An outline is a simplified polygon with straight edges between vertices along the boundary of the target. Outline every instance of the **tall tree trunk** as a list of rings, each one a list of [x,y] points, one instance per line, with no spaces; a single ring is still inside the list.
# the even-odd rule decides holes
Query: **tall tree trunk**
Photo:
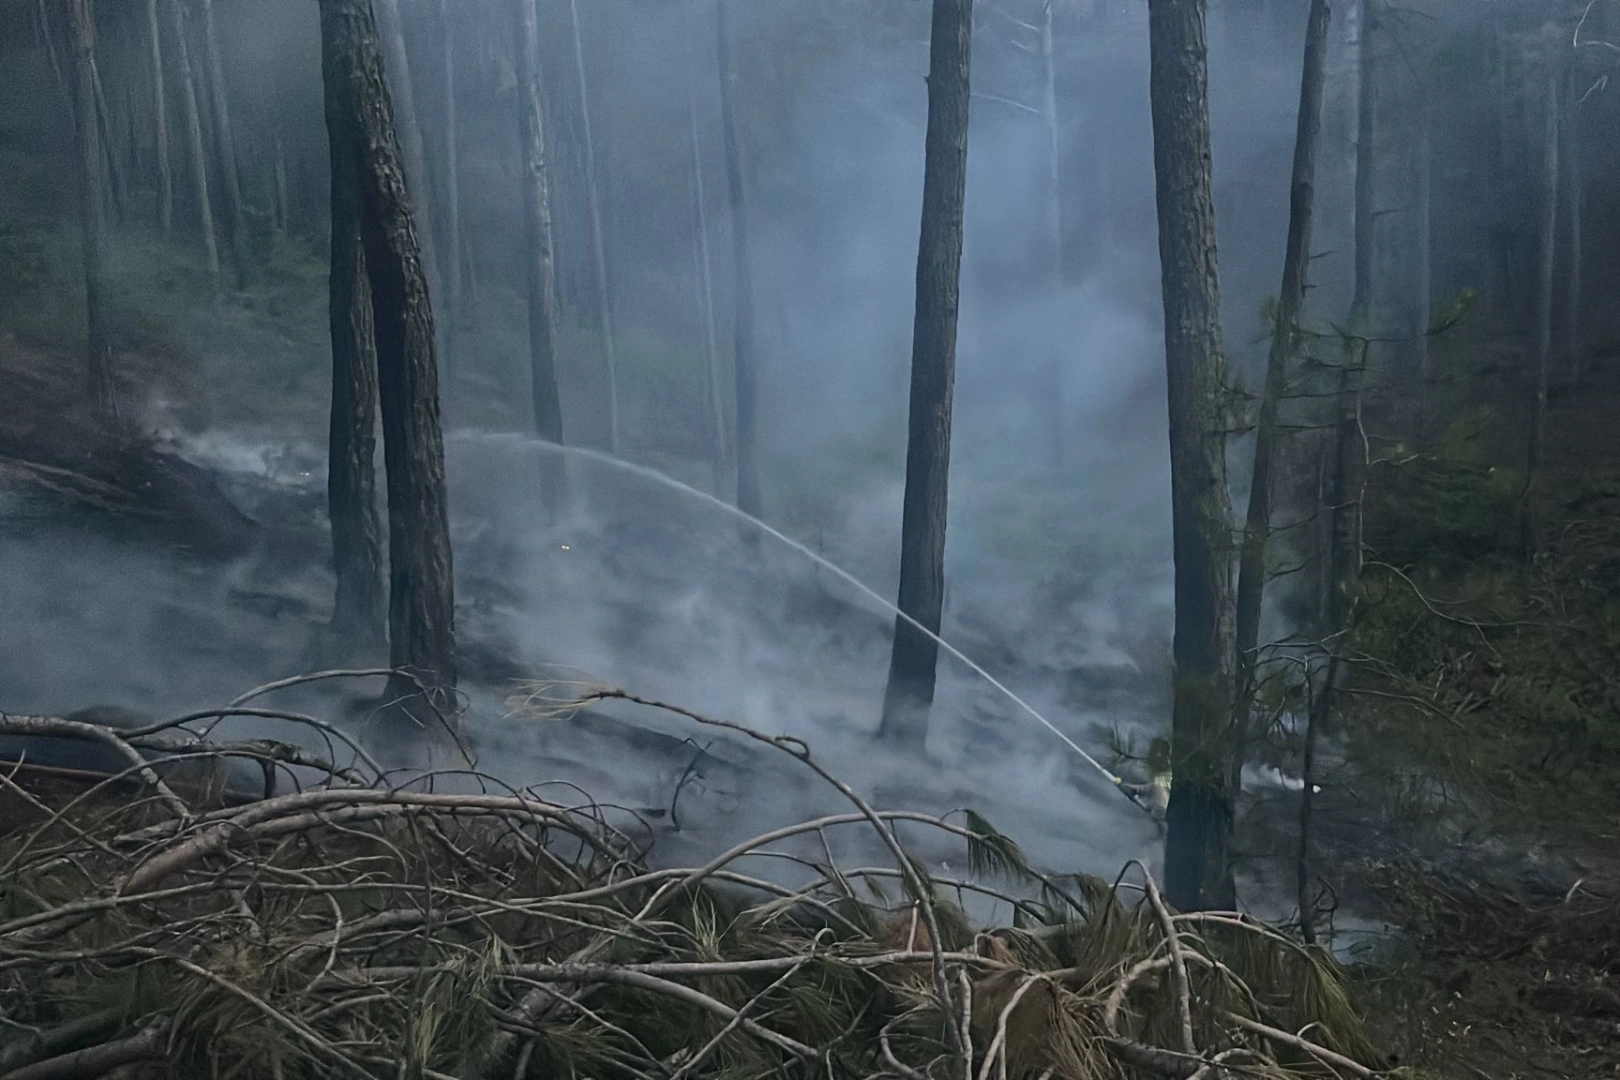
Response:
[[[1376,71],[1372,35],[1378,0],[1359,0],[1358,36],[1356,48],[1357,86],[1357,126],[1355,159],[1353,292],[1350,318],[1352,333],[1367,335],[1372,288],[1372,272],[1375,237],[1376,166],[1374,159],[1374,145],[1376,133]]]
[[[88,398],[93,408],[107,420],[117,420],[117,404],[112,367],[111,345],[106,324],[106,281],[104,245],[106,227],[105,170],[106,157],[97,116],[95,67],[96,29],[90,0],[69,0],[68,9],[73,37],[73,69],[72,96],[80,171],[80,204],[86,301],[86,369]]]
[[[251,259],[241,186],[240,171],[231,121],[225,70],[219,45],[212,0],[201,0],[204,60],[213,120],[215,148],[222,185],[222,199],[238,286],[244,288],[251,264]]]
[[[1420,337],[1414,343],[1418,365],[1418,388],[1412,398],[1416,414],[1408,428],[1415,439],[1425,438],[1429,421],[1432,372],[1429,329],[1433,318],[1433,217],[1432,194],[1433,158],[1433,105],[1425,99],[1421,107],[1421,131],[1417,157],[1417,205],[1418,284],[1416,329]]]
[[[942,618],[949,459],[964,213],[970,91],[972,0],[933,0],[923,203],[917,272],[898,608],[937,635]],[[921,748],[926,738],[929,708],[934,697],[938,648],[935,640],[901,617],[896,623],[881,729],[882,736]]]
[[[126,84],[121,98],[122,104],[119,114],[121,123],[122,157],[125,170],[128,177],[132,193],[138,183],[143,161],[143,151],[137,129],[140,108],[134,100],[136,95],[134,86]]]
[[[90,73],[94,110],[93,114],[98,130],[98,141],[103,158],[102,170],[106,181],[103,186],[104,194],[118,222],[122,224],[126,217],[127,191],[123,168],[116,147],[116,128],[107,103],[98,63],[92,56]],[[93,7],[91,17],[93,23]]]
[[[272,113],[273,133],[273,182],[274,188],[273,193],[275,212],[275,227],[278,233],[285,235],[291,230],[291,213],[285,147],[279,118]]]
[[[1378,0],[1358,0],[1351,15],[1356,27],[1354,66],[1356,80],[1353,235],[1353,293],[1350,316],[1352,338],[1346,342],[1346,354],[1339,374],[1330,482],[1328,486],[1329,534],[1323,567],[1322,640],[1339,642],[1349,622],[1359,593],[1362,563],[1362,497],[1368,458],[1366,439],[1361,420],[1362,390],[1371,345],[1369,324],[1376,195],[1374,149],[1377,97],[1375,53],[1372,38]],[[1307,894],[1310,878],[1310,822],[1315,748],[1348,670],[1338,645],[1329,648],[1325,665],[1307,717],[1305,775],[1306,797],[1302,799],[1297,878],[1303,933],[1312,938],[1315,932]]]
[[[1046,227],[1050,240],[1054,288],[1062,289],[1066,283],[1067,263],[1062,208],[1062,185],[1060,125],[1056,87],[1057,78],[1054,23],[1057,0],[1045,0],[1041,28],[1041,50],[1043,70],[1043,116],[1047,135]],[[1052,468],[1061,470],[1064,464],[1067,442],[1065,424],[1063,351],[1053,350],[1048,359],[1046,377],[1040,383],[1041,400],[1037,404],[1038,412],[1045,412],[1051,442]]]
[[[688,79],[688,112],[693,188],[694,271],[698,288],[700,309],[704,324],[706,364],[710,418],[712,423],[712,460],[715,492],[720,494],[728,477],[730,457],[714,295],[713,272],[707,208],[707,192],[697,107],[697,88],[698,54],[695,38],[691,40],[691,73]]]
[[[1565,300],[1564,329],[1565,344],[1569,355],[1570,378],[1572,385],[1578,386],[1582,375],[1583,221],[1585,194],[1585,173],[1581,142],[1578,102],[1571,93],[1568,112],[1562,125],[1565,151],[1566,212],[1568,220],[1568,263]]]
[[[1310,895],[1312,814],[1316,782],[1315,759],[1318,743],[1331,720],[1334,702],[1342,690],[1349,668],[1342,644],[1345,631],[1350,627],[1359,595],[1362,566],[1362,506],[1368,455],[1366,438],[1361,421],[1361,377],[1367,346],[1362,343],[1350,345],[1339,379],[1336,422],[1326,497],[1318,510],[1328,517],[1321,573],[1325,582],[1320,594],[1320,637],[1327,654],[1307,713],[1302,770],[1302,794],[1296,868],[1302,934],[1308,943],[1315,941],[1314,900]]]
[[[1041,50],[1043,69],[1043,107],[1042,114],[1046,129],[1047,147],[1046,204],[1046,227],[1050,238],[1053,280],[1060,286],[1064,283],[1067,269],[1062,210],[1060,117],[1058,113],[1054,23],[1057,0],[1045,0],[1041,28]]]
[[[333,375],[329,438],[328,510],[331,524],[336,591],[331,627],[341,660],[362,658],[386,644],[381,528],[377,511],[375,466],[378,375],[371,294],[361,237],[360,131],[349,103],[344,70],[328,52],[323,58],[326,118],[330,148],[331,210],[329,309]]]
[[[203,137],[194,66],[191,61],[187,27],[182,0],[168,0],[174,33],[176,52],[176,67],[179,77],[186,122],[187,152],[197,209],[206,266],[218,289],[221,268]]]
[[[450,705],[456,681],[452,560],[449,540],[432,312],[394,122],[392,103],[370,0],[321,0],[323,53],[327,92],[340,100],[335,107],[356,126],[362,248],[371,288],[389,512],[389,607],[390,663],[424,683],[437,704]],[[398,675],[390,680],[389,697],[400,702],[415,699],[417,683]]]
[[[1555,75],[1549,81],[1545,104],[1543,182],[1534,360],[1535,378],[1531,409],[1524,488],[1520,503],[1520,550],[1527,558],[1534,550],[1534,506],[1543,454],[1550,375],[1556,264],[1560,161],[1560,79]]]
[[[52,14],[53,9],[52,0],[37,0],[35,24],[56,85],[60,91],[71,98],[75,92],[62,68],[58,45],[58,25],[54,20]]]
[[[433,223],[435,210],[432,204],[432,178],[429,170],[403,22],[397,0],[373,0],[376,24],[379,30],[385,73],[392,96],[396,138],[403,155],[405,177],[421,260],[431,296],[443,297],[443,278],[437,256]]]
[[[1308,19],[1291,184],[1289,228],[1263,395],[1258,419],[1236,603],[1236,715],[1242,731],[1247,725],[1267,572],[1266,557],[1271,531],[1272,474],[1276,463],[1280,403],[1287,390],[1289,372],[1307,288],[1314,209],[1316,160],[1321,124],[1331,6],[1328,0],[1312,0]]]
[[[444,279],[447,340],[454,341],[454,332],[464,315],[462,252],[463,248],[460,188],[459,110],[457,103],[457,72],[455,62],[453,23],[450,17],[447,0],[438,0],[437,11],[442,47],[440,70],[444,129],[443,184],[446,254],[440,266]]]
[[[146,17],[152,78],[153,114],[155,133],[155,161],[158,184],[158,214],[163,234],[168,237],[173,231],[173,182],[164,63],[158,7],[159,0],[146,0]]]
[[[617,452],[620,436],[616,342],[602,219],[601,198],[597,174],[587,75],[577,0],[569,0],[569,12],[580,115],[583,159],[592,251],[597,287],[597,306],[603,355],[607,413],[607,440],[609,452]]]
[[[1219,293],[1210,161],[1204,0],[1149,0],[1150,82],[1168,381],[1175,585],[1174,657],[1176,669],[1172,723],[1173,785],[1167,814],[1166,893],[1171,903],[1184,910],[1233,904],[1234,896],[1228,853],[1235,795],[1229,780],[1233,740],[1231,703],[1234,644],[1231,567],[1232,525],[1226,475]]]
[[[748,194],[743,174],[735,108],[736,73],[733,58],[733,31],[729,0],[716,0],[717,47],[721,119],[730,213],[734,283],[734,323],[733,360],[737,508],[758,519],[763,513],[758,453],[755,284],[753,267]]]
[[[528,311],[533,410],[536,432],[542,439],[559,444],[565,441],[555,363],[556,354],[555,337],[556,311],[552,227],[545,136],[539,22],[536,0],[516,0],[517,71],[524,170],[523,197],[528,285]]]

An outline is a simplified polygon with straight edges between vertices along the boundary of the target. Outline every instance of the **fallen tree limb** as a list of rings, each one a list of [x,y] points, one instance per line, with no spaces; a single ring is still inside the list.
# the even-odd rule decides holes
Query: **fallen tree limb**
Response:
[[[155,1021],[135,1035],[123,1039],[92,1046],[36,1061],[0,1075],[0,1080],[94,1080],[122,1067],[148,1061],[161,1060],[165,1055],[166,1021]]]
[[[1301,976],[1332,977],[1321,957],[1269,928],[1235,916],[1179,916],[1165,906],[1155,884],[1083,883],[1077,898],[1054,895],[1051,879],[1023,866],[1014,845],[972,814],[966,827],[932,815],[878,810],[833,777],[854,810],[762,833],[697,866],[651,867],[640,841],[615,828],[588,798],[573,808],[489,783],[481,794],[448,794],[357,783],[334,770],[306,791],[178,816],[164,803],[96,786],[54,806],[48,793],[31,796],[44,821],[0,837],[7,917],[0,921],[0,1014],[51,1019],[48,1030],[8,1042],[0,1080],[99,1076],[147,1060],[185,1071],[204,1047],[214,1076],[266,1080],[299,1074],[399,1077],[526,1080],[564,1074],[579,1054],[594,1075],[700,1080],[721,1073],[764,1076],[813,1068],[839,1075],[980,1080],[1135,1072],[1173,1080],[1259,1074],[1279,1080],[1336,1072],[1350,1080],[1368,1080],[1353,1016],[1322,1016],[1291,996]],[[831,829],[870,829],[900,864],[879,874],[908,882],[897,902],[866,894],[857,882],[877,870],[839,866]],[[969,874],[937,880],[898,846],[897,822],[967,847]],[[1012,901],[1026,927],[977,929],[944,897],[947,885]],[[138,977],[149,1026],[135,1033],[87,1004]],[[731,869],[738,858],[785,857],[797,876],[793,888]],[[781,840],[821,834],[826,863],[779,850]],[[1002,853],[993,884],[979,882],[987,846]],[[1244,965],[1222,950],[1233,939],[1265,963]],[[1222,1024],[1193,1027],[1218,991]],[[778,747],[804,762],[809,750],[787,741]],[[1237,971],[1277,983],[1245,986]],[[1175,1018],[1166,1038],[1154,1017]],[[1273,1066],[1265,1051],[1298,1064]]]

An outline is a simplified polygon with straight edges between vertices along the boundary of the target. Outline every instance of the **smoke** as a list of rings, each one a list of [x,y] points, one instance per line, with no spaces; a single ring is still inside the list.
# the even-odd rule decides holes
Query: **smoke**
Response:
[[[463,87],[463,200],[478,303],[462,320],[448,366],[450,499],[472,726],[483,764],[511,783],[573,782],[600,799],[646,810],[680,804],[665,841],[715,849],[747,832],[843,806],[791,760],[647,711],[618,706],[571,721],[510,717],[511,669],[572,673],[807,742],[829,767],[887,806],[975,807],[1053,869],[1107,871],[1156,847],[1156,827],[983,679],[944,658],[927,758],[906,758],[873,743],[894,620],[801,555],[744,537],[736,523],[700,501],[593,462],[570,461],[568,512],[539,487],[544,447],[505,432],[526,429],[519,225],[501,5],[451,4]],[[1102,753],[1109,733],[1158,734],[1166,726],[1172,566],[1144,19],[1134,15],[1065,31],[1058,85],[1066,278],[1055,280],[1046,205],[1046,127],[1028,111],[982,95],[972,106],[944,633],[1079,743]],[[757,279],[766,516],[886,596],[896,588],[914,282],[926,110],[924,5],[737,2],[739,114]],[[207,566],[79,532],[0,540],[0,572],[12,614],[0,674],[5,707],[58,711],[109,700],[159,712],[214,704],[311,662],[311,631],[329,607],[320,501],[319,411],[306,405],[279,434],[247,429],[226,410],[176,448],[214,470],[241,504],[304,555],[260,553],[231,567]],[[733,312],[710,4],[593,3],[581,4],[630,454],[688,476],[706,476],[704,330],[694,290],[688,94],[696,101],[723,343]],[[1271,22],[1217,23],[1212,31],[1212,101],[1228,343],[1242,360],[1279,271],[1303,11]],[[227,51],[260,108],[240,114],[255,148],[272,107],[295,167],[294,197],[320,198],[323,140],[312,6],[219,3]],[[585,305],[591,290],[570,45],[553,26],[547,62],[565,353],[560,359],[570,431],[590,432],[601,389]],[[992,19],[980,31],[974,79],[983,94],[1038,105],[1035,57],[1011,45],[1016,32]],[[422,116],[438,118],[431,17],[406,4]],[[270,349],[247,360],[254,388],[271,388],[289,360]],[[310,302],[286,315],[301,327],[324,326],[325,310]]]

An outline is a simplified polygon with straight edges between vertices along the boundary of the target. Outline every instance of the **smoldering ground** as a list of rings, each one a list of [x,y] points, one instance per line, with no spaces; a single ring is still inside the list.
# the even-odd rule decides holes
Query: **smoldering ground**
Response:
[[[467,153],[464,199],[487,295],[447,361],[449,415],[467,417],[447,440],[450,498],[472,733],[483,767],[515,784],[568,780],[605,802],[665,812],[666,842],[717,848],[747,833],[843,805],[791,762],[744,750],[675,719],[625,707],[602,711],[665,738],[639,739],[621,727],[508,716],[516,671],[585,677],[807,742],[834,772],[893,806],[974,806],[1052,868],[1108,870],[1157,846],[1153,823],[979,676],[944,658],[927,759],[897,755],[874,742],[893,618],[802,555],[745,537],[739,524],[701,501],[594,461],[571,459],[567,512],[540,487],[549,450],[479,419],[499,408],[464,408],[455,396],[478,381],[519,402],[527,395],[517,264],[517,188],[494,146]],[[1144,737],[1166,726],[1170,613],[1169,506],[1147,97],[1145,20],[1127,18],[1077,52],[1059,78],[1069,275],[1060,285],[1046,268],[1044,129],[1027,112],[981,98],[973,109],[944,633],[1082,745],[1102,754],[1111,728]],[[750,122],[772,138],[747,149],[760,316],[761,411],[767,518],[887,596],[895,591],[911,314],[926,102],[918,14],[902,12],[883,33],[843,31],[796,60],[793,93]],[[0,550],[10,620],[1,677],[8,708],[58,712],[106,701],[160,714],[220,704],[253,685],[315,664],[309,640],[331,604],[321,523],[322,455],[312,441],[323,419],[314,409],[272,432],[241,426],[225,410],[176,441],[286,544],[235,563],[206,565],[86,531],[13,531]],[[702,318],[693,296],[686,85],[694,52],[660,45],[699,37],[683,11],[607,2],[584,6],[599,131],[629,455],[704,484]],[[1286,14],[1257,51],[1252,34],[1214,34],[1216,174],[1233,351],[1243,353],[1278,264],[1292,117],[1275,92],[1297,75],[1295,16]],[[220,2],[227,52],[248,62],[252,35],[275,43],[255,61],[267,98],[280,100],[290,142],[322,140],[310,6],[235,22]],[[750,3],[737,28],[752,59],[793,42],[802,4]],[[987,92],[1021,93],[1027,62],[990,26],[978,38],[976,75]],[[565,407],[584,415],[596,406],[595,353],[573,338],[561,359]],[[715,253],[727,248],[712,101],[699,97]],[[509,128],[494,93],[468,124],[469,141]],[[579,214],[559,213],[559,260],[581,261]],[[728,265],[716,261],[720,339],[729,337]],[[467,6],[462,40],[488,39],[490,14]],[[347,698],[327,689],[304,693],[303,707],[344,711]],[[257,371],[275,371],[277,356],[252,358]],[[860,5],[832,5],[856,23]],[[319,324],[324,310],[290,316]]]

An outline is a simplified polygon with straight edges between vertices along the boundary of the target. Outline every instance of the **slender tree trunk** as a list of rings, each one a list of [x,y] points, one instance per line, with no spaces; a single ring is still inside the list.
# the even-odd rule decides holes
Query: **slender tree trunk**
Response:
[[[1578,386],[1582,375],[1583,225],[1585,176],[1578,108],[1571,94],[1571,104],[1563,125],[1565,156],[1566,213],[1568,220],[1568,273],[1565,298],[1564,333],[1569,359],[1571,385]]]
[[[225,72],[216,30],[212,0],[201,0],[201,10],[206,77],[212,109],[215,147],[221,181],[224,211],[238,287],[245,286],[251,262],[239,167],[231,121]]]
[[[272,114],[273,134],[273,181],[274,187],[273,194],[275,210],[275,227],[278,232],[284,235],[291,230],[291,212],[285,149],[280,120]]]
[[[103,157],[102,170],[105,176],[104,193],[117,220],[121,225],[125,219],[127,203],[127,191],[123,168],[116,147],[116,127],[109,110],[97,60],[92,56],[90,73],[94,107],[93,115],[98,129],[98,141]]]
[[[1298,835],[1296,853],[1296,893],[1302,939],[1308,946],[1316,943],[1316,897],[1312,890],[1314,874],[1312,859],[1312,831],[1317,778],[1316,755],[1321,731],[1327,720],[1327,705],[1340,663],[1337,657],[1329,657],[1317,679],[1317,684],[1310,703],[1303,740]]]
[[[155,161],[158,184],[158,214],[164,236],[172,235],[173,219],[173,182],[164,63],[158,8],[159,0],[146,0],[146,17],[152,75],[153,113],[155,132]]]
[[[179,77],[186,122],[187,150],[194,193],[199,215],[201,236],[207,268],[218,288],[221,268],[202,130],[194,67],[191,61],[187,29],[182,0],[168,0],[174,32],[176,52],[176,66]]]
[[[444,128],[443,182],[445,233],[447,252],[441,266],[444,277],[446,304],[446,335],[453,343],[454,333],[464,314],[462,253],[463,249],[460,180],[459,112],[457,102],[457,73],[455,61],[453,24],[448,9],[448,0],[439,0],[437,10],[442,46],[440,70]]]
[[[45,54],[50,66],[55,83],[61,92],[71,97],[75,92],[62,68],[57,39],[57,26],[52,17],[52,0],[37,0],[35,21]]]
[[[1321,124],[1331,6],[1328,0],[1312,0],[1308,20],[1291,185],[1289,226],[1281,284],[1263,394],[1256,431],[1253,465],[1238,582],[1236,608],[1237,717],[1241,730],[1246,729],[1267,573],[1266,557],[1271,531],[1272,474],[1276,463],[1280,403],[1287,389],[1289,372],[1307,288],[1314,209],[1316,161]]]
[[[1515,162],[1514,143],[1511,133],[1513,109],[1517,89],[1511,77],[1509,36],[1504,26],[1504,4],[1491,4],[1491,86],[1495,107],[1494,143],[1496,179],[1505,191],[1512,182]],[[1514,240],[1515,199],[1502,199],[1494,209],[1493,222],[1496,238],[1496,276],[1500,294],[1499,305],[1510,315],[1516,326],[1522,314],[1518,288],[1517,245]]]
[[[1296,869],[1302,934],[1307,942],[1315,942],[1314,901],[1311,895],[1311,830],[1316,782],[1316,752],[1319,740],[1332,718],[1332,708],[1349,672],[1342,644],[1345,631],[1350,627],[1359,595],[1362,566],[1362,507],[1368,449],[1361,419],[1361,368],[1365,365],[1366,344],[1352,345],[1340,374],[1330,482],[1322,510],[1328,517],[1320,617],[1326,660],[1307,715],[1302,770],[1302,795]]]
[[[386,642],[381,527],[377,511],[375,465],[378,376],[371,293],[361,238],[360,131],[350,105],[344,69],[328,51],[323,57],[326,114],[331,160],[331,224],[329,312],[333,367],[328,498],[337,586],[331,627],[342,661],[380,651]]]
[[[906,483],[903,508],[899,609],[937,635],[942,617],[950,441],[964,213],[970,91],[972,0],[933,0],[923,205],[917,270]],[[926,739],[929,709],[935,690],[938,643],[902,617],[896,624],[881,730],[882,736],[921,748]]]
[[[1093,179],[1095,184],[1096,198],[1102,220],[1097,226],[1096,234],[1100,257],[1107,260],[1115,249],[1117,236],[1114,209],[1115,202],[1114,156],[1099,149],[1093,152]]]
[[[1235,794],[1231,789],[1233,636],[1230,507],[1226,479],[1222,365],[1220,349],[1219,296],[1210,161],[1204,0],[1149,0],[1150,78],[1169,396],[1175,595],[1174,654],[1176,669],[1172,723],[1173,785],[1167,815],[1166,896],[1183,911],[1234,903],[1228,852]]]
[[[565,441],[555,363],[556,302],[552,228],[545,137],[539,22],[536,0],[516,0],[517,70],[524,169],[523,198],[528,279],[528,310],[533,410],[536,432],[542,439],[559,444]]]
[[[1303,740],[1301,775],[1301,796],[1296,854],[1296,893],[1301,935],[1307,946],[1316,942],[1316,897],[1311,888],[1314,875],[1312,860],[1312,831],[1316,782],[1316,753],[1321,732],[1328,718],[1329,700],[1337,673],[1338,657],[1330,654],[1314,675]],[[1330,476],[1338,476],[1337,469],[1329,470],[1328,447],[1324,440],[1318,459],[1316,511],[1320,520],[1329,526],[1317,530],[1322,541],[1319,545],[1320,581],[1318,600],[1318,629],[1324,643],[1332,638],[1332,595],[1333,509],[1327,488]]]
[[[728,444],[724,394],[714,297],[713,268],[710,246],[705,176],[697,108],[697,87],[698,55],[693,37],[691,75],[688,80],[688,113],[693,185],[694,270],[699,292],[700,310],[704,323],[709,405],[712,423],[714,487],[717,494],[721,493],[729,472],[730,451]]]
[[[1376,222],[1375,217],[1376,181],[1374,155],[1376,128],[1376,75],[1373,38],[1376,0],[1359,0],[1357,52],[1357,124],[1355,160],[1353,293],[1351,312],[1352,333],[1367,335],[1372,287],[1372,275]]]
[[[321,0],[323,53],[328,93],[340,99],[334,107],[356,125],[362,247],[371,289],[387,481],[390,565],[389,588],[390,663],[425,683],[437,705],[451,705],[456,678],[452,561],[449,541],[432,313],[394,124],[395,120],[371,0]],[[397,702],[416,698],[416,681],[396,675],[387,692]]]
[[[728,0],[716,0],[716,12],[720,107],[730,213],[734,283],[734,322],[733,363],[737,489],[737,508],[758,519],[763,513],[758,453],[755,284],[753,266],[748,192],[744,181],[735,110],[735,69],[732,46],[734,33]]]
[[[121,98],[122,106],[119,112],[121,123],[122,158],[126,174],[130,179],[131,193],[139,183],[143,161],[143,151],[137,129],[139,119],[133,86],[126,84]]]
[[[1550,377],[1557,242],[1560,160],[1560,80],[1555,76],[1549,81],[1545,106],[1544,150],[1540,244],[1534,360],[1536,367],[1531,409],[1525,480],[1520,507],[1520,549],[1527,558],[1534,550],[1534,498],[1539,481],[1544,447],[1547,405]]]
[[[1432,372],[1429,331],[1433,316],[1433,221],[1432,198],[1433,154],[1433,108],[1429,101],[1422,104],[1421,133],[1418,151],[1417,229],[1419,294],[1416,298],[1417,310],[1416,328],[1420,336],[1414,343],[1418,364],[1418,387],[1413,400],[1416,414],[1410,428],[1412,435],[1421,440],[1426,436],[1429,418]]]
[[[402,17],[397,0],[373,0],[376,23],[379,31],[385,71],[391,93],[396,124],[395,134],[403,155],[405,176],[421,259],[431,296],[444,296],[443,276],[436,252],[431,180]]]
[[[86,367],[88,398],[93,408],[104,418],[116,421],[117,409],[110,341],[106,324],[106,281],[104,247],[106,226],[105,157],[101,128],[97,120],[95,67],[96,29],[90,0],[69,0],[68,9],[73,37],[73,68],[72,97],[80,171],[80,204],[86,298]]]
[[[1041,48],[1043,71],[1043,116],[1047,134],[1046,227],[1050,239],[1054,288],[1062,289],[1066,283],[1067,263],[1062,208],[1062,183],[1060,124],[1056,87],[1057,81],[1054,23],[1057,0],[1045,0],[1041,28]],[[1063,468],[1067,443],[1065,425],[1063,352],[1054,350],[1047,361],[1048,368],[1038,409],[1046,414],[1051,442],[1052,466],[1057,470]]]
[[[1043,70],[1043,117],[1047,135],[1046,224],[1051,244],[1052,270],[1054,281],[1061,286],[1065,280],[1067,270],[1061,197],[1062,187],[1060,124],[1056,87],[1057,82],[1055,52],[1054,13],[1057,0],[1045,0],[1041,30],[1041,47]]]
[[[597,304],[605,372],[608,437],[608,450],[617,453],[620,436],[616,342],[602,219],[601,199],[597,173],[588,86],[577,0],[569,0],[569,12],[580,113],[583,159],[593,258],[597,282]]]

